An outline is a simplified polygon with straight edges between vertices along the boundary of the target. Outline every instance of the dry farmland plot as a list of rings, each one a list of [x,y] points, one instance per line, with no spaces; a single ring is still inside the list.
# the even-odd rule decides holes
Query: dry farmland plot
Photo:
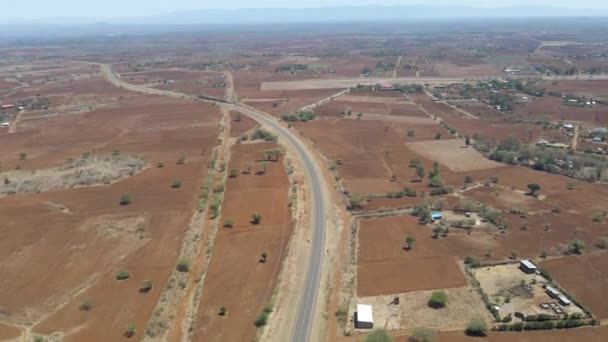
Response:
[[[263,150],[278,147],[272,143],[234,145],[229,169],[235,168],[239,170],[238,177],[227,179],[226,192],[221,215],[222,222],[232,219],[233,226],[220,228],[215,243],[212,260],[207,273],[194,330],[194,341],[249,341],[254,339],[256,332],[253,322],[264,306],[269,304],[275,285],[281,261],[286,253],[292,227],[290,210],[287,205],[289,186],[288,179],[281,160],[268,163],[266,174],[259,174],[263,167],[254,163],[264,158]],[[254,212],[261,213],[262,219],[260,225],[254,225],[250,222]],[[225,317],[217,314],[221,306],[226,306],[227,313]],[[267,252],[267,261],[260,262],[262,252]],[[250,174],[245,174],[250,164],[254,164]]]
[[[79,158],[82,153],[96,149],[95,153],[107,155],[113,150],[140,156],[155,166],[157,162],[164,162],[164,167],[154,167],[107,186],[90,187],[11,196],[0,199],[2,247],[0,293],[5,295],[0,301],[6,322],[22,325],[33,325],[36,333],[64,332],[66,341],[110,341],[120,339],[128,324],[134,323],[140,336],[170,272],[174,269],[184,230],[190,219],[212,150],[217,140],[218,111],[210,105],[163,99],[164,107],[154,97],[140,96],[140,102],[130,102],[127,107],[67,116],[59,116],[37,123],[5,139],[3,165],[22,164],[22,171],[61,165],[68,158]],[[152,280],[153,290],[147,294],[137,292],[143,281]],[[131,279],[121,282],[114,278],[119,269],[131,272]],[[124,193],[131,194],[132,204],[124,206],[118,204]],[[185,185],[179,189],[170,188],[173,179],[180,179]],[[88,312],[78,309],[88,299],[94,307]],[[22,150],[28,153],[27,159],[19,161],[16,157]],[[175,163],[183,155],[188,160],[183,166]]]
[[[419,189],[426,187],[426,183],[411,181],[416,179],[415,169],[408,167],[410,160],[417,159],[422,161],[426,169],[429,171],[433,162],[414,152],[406,146],[406,141],[420,141],[434,139],[436,134],[440,133],[442,139],[450,139],[450,135],[442,126],[436,125],[418,124],[369,120],[335,119],[317,119],[310,122],[293,124],[308,138],[312,140],[329,159],[337,163],[340,176],[344,178],[344,184],[349,191],[356,193],[381,193],[401,189],[407,185]],[[415,129],[415,137],[407,137],[408,129]],[[396,182],[390,182],[391,174],[396,176]],[[450,170],[442,166],[442,171]]]
[[[593,314],[602,319],[608,318],[608,299],[605,297],[608,292],[608,252],[597,252],[599,253],[588,254],[580,256],[571,256],[543,261],[540,265],[549,272],[555,281],[584,306],[591,310]]]
[[[449,254],[442,240],[431,239],[430,227],[423,227],[418,224],[416,218],[409,216],[372,219],[365,219],[360,222],[358,266],[357,274],[358,282],[357,292],[360,297],[373,296],[408,292],[412,291],[460,287],[467,284],[455,257]],[[408,251],[404,250],[405,238],[409,233],[417,238],[413,249]]]
[[[531,120],[543,119],[548,118],[552,120],[563,120],[596,124],[608,125],[608,106],[599,104],[592,107],[567,106],[562,104],[562,98],[550,96],[546,96],[541,98],[537,98],[533,101],[525,105],[517,105],[514,112],[518,117],[525,118]]]
[[[409,143],[407,145],[409,148],[431,160],[435,160],[451,169],[452,171],[459,172],[488,169],[501,167],[504,165],[489,160],[472,148],[468,148],[464,145],[462,140],[456,139],[451,140],[445,140],[425,141]]]

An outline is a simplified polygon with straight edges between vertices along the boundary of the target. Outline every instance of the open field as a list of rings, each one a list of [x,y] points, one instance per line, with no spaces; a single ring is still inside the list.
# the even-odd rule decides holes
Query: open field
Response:
[[[491,161],[487,159],[477,151],[464,145],[462,140],[456,139],[451,140],[447,140],[425,141],[409,143],[406,145],[411,149],[429,159],[437,161],[441,164],[446,166],[453,171],[458,172],[470,171],[488,169],[502,167],[503,165],[499,163]]]
[[[222,341],[253,340],[257,330],[253,323],[256,317],[266,305],[270,304],[281,262],[286,253],[292,227],[290,210],[287,205],[289,185],[282,160],[270,162],[262,175],[262,166],[253,164],[257,161],[264,160],[264,150],[276,148],[276,143],[256,143],[254,144],[233,145],[229,169],[236,168],[239,172],[238,176],[227,180],[225,197],[220,222],[234,221],[232,227],[220,227],[216,239],[211,262],[208,269],[194,329],[194,340]],[[250,222],[254,212],[261,213],[261,224],[255,225]],[[218,314],[219,310],[223,306],[228,310],[225,317]],[[261,263],[262,253],[267,253],[267,260]]]
[[[19,326],[34,326],[35,333],[46,334],[60,332],[66,341],[90,340],[105,341],[118,339],[132,322],[142,332],[169,274],[174,269],[184,230],[190,219],[212,150],[217,140],[218,111],[209,105],[185,103],[177,100],[169,101],[148,96],[130,95],[131,99],[111,108],[78,114],[60,115],[45,120],[22,123],[15,134],[1,136],[5,152],[2,159],[2,167],[13,168],[18,164],[23,172],[58,167],[68,158],[78,159],[85,153],[90,153],[92,158],[110,154],[114,151],[139,157],[155,166],[109,185],[17,195],[2,198],[0,208],[5,219],[0,225],[0,233],[4,238],[0,288],[7,298],[1,298],[3,315],[2,321]],[[154,289],[145,295],[137,291],[144,280],[151,280]],[[127,281],[115,280],[116,272],[127,269],[132,275]],[[125,192],[131,195],[131,205],[120,205],[119,200]],[[78,309],[84,301],[92,302],[92,309],[87,312]],[[180,179],[184,185],[181,189],[171,189],[171,181]],[[186,163],[178,166],[176,161],[184,155]],[[28,153],[25,160],[17,159],[20,152]],[[161,161],[165,167],[155,167]]]
[[[540,265],[549,272],[555,281],[572,295],[577,300],[599,318],[605,320],[608,316],[608,309],[607,300],[604,295],[608,290],[608,253],[603,252],[578,256],[570,256],[543,261]]]
[[[406,216],[363,220],[361,224],[359,235],[359,252],[357,276],[358,280],[357,292],[360,297],[383,295],[408,292],[412,291],[460,287],[466,284],[464,276],[455,258],[451,255],[440,240],[432,239],[429,231],[424,231],[431,228],[420,227],[415,217]],[[405,238],[408,234],[416,237],[416,243],[413,249],[408,251],[404,249],[405,243]],[[377,279],[384,279],[380,283]]]

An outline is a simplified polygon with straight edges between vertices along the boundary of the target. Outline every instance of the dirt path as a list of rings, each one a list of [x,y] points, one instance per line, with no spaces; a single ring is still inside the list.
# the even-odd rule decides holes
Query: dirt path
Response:
[[[331,101],[340,96],[350,93],[350,89],[346,89],[330,96],[320,100],[314,103],[300,108],[298,111],[309,111],[321,106]]]
[[[402,60],[402,56],[399,56],[399,57],[396,63],[393,71],[393,75],[392,78],[395,79],[396,79],[398,74],[398,70],[401,64]]]
[[[580,123],[575,126],[574,133],[574,135],[572,141],[571,147],[572,151],[577,151],[578,144],[581,127]]]
[[[15,119],[9,127],[9,129],[8,133],[16,133],[17,127],[20,121],[21,121],[21,117],[24,111],[25,110],[19,110],[19,111]]]
[[[226,82],[225,94],[224,98],[226,101],[231,103],[236,102],[237,98],[234,87],[234,81],[232,73],[229,71],[223,72],[224,76],[225,74]]]

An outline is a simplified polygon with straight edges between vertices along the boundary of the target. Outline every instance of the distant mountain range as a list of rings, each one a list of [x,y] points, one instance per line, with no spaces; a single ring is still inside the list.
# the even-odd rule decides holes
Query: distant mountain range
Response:
[[[23,20],[7,20],[4,24],[80,24],[97,23],[139,25],[187,25],[210,24],[254,24],[326,22],[383,21],[392,20],[478,18],[519,18],[542,17],[608,17],[608,9],[573,9],[561,7],[542,7],[536,6],[526,7],[522,6],[491,8],[455,6],[411,5],[409,6],[351,6],[308,8],[257,8],[229,10],[225,9],[201,10],[172,13],[154,16],[102,18],[83,18],[75,17],[42,19],[33,21]]]
[[[534,17],[608,17],[608,10],[588,9],[573,9],[558,7],[515,7],[487,8],[456,6],[444,6],[414,5],[412,6],[375,6],[329,7],[293,9],[283,8],[253,9],[221,10],[205,10],[173,13],[154,17],[132,18],[125,18],[113,20],[122,23],[186,24],[239,23],[281,23],[371,21],[399,20],[410,19],[440,19],[463,18],[511,18]]]

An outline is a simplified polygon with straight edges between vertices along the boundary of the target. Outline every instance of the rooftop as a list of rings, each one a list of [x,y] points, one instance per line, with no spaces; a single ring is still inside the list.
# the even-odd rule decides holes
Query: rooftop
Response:
[[[357,304],[357,320],[360,322],[364,322],[373,323],[373,319],[372,306],[370,305],[361,304]]]

